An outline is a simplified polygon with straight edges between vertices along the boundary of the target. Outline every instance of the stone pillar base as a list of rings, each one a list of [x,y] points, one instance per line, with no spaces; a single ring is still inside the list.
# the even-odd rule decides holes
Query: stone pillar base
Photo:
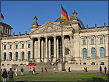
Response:
[[[48,62],[48,60],[46,59],[44,59],[44,63]]]
[[[40,59],[37,59],[37,63],[40,63]]]
[[[53,58],[53,62],[56,62],[56,58]]]
[[[18,59],[18,61],[21,61],[21,59]]]
[[[90,56],[87,56],[87,59],[91,59]]]

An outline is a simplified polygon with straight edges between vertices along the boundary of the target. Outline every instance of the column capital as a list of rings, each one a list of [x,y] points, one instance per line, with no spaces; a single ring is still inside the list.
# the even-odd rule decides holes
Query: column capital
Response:
[[[71,37],[74,35],[70,34],[68,35]]]
[[[40,39],[40,37],[37,37],[37,39]]]
[[[52,36],[55,38],[56,38],[56,35]]]
[[[50,36],[45,36],[43,37],[48,38]]]

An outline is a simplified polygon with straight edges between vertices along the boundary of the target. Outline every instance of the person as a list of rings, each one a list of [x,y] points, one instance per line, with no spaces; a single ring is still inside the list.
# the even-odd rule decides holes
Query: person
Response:
[[[11,67],[9,72],[8,70],[9,78],[9,82],[14,82],[14,80],[13,76],[14,72],[13,73],[12,69]]]
[[[102,68],[100,64],[100,73],[102,73]]]
[[[23,71],[23,66],[21,69],[21,75],[23,75],[24,69]]]
[[[29,75],[31,72],[31,66],[29,69]]]
[[[85,66],[84,68],[84,72],[86,70]]]
[[[42,70],[43,73],[43,68],[41,68]]]
[[[68,69],[68,72],[70,72],[70,66]]]
[[[33,66],[33,74],[35,74],[35,68]]]
[[[47,72],[47,68],[45,68],[46,73]]]
[[[7,73],[6,69],[4,67],[3,75],[2,73],[3,81],[4,82],[6,82],[8,76]]]
[[[15,74],[17,77],[17,67],[15,70]]]
[[[87,73],[87,66],[85,69]]]
[[[105,70],[105,74],[107,69],[106,67],[106,65],[105,68],[104,67]]]

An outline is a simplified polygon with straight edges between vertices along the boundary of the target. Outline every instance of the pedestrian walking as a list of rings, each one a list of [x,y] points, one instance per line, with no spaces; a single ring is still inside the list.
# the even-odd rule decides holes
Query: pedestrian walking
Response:
[[[15,70],[15,74],[17,77],[17,67]]]
[[[70,66],[68,69],[68,72],[70,72]]]
[[[45,68],[46,73],[47,72],[47,68]]]
[[[104,67],[105,70],[105,74],[107,69],[106,67],[106,65],[105,68]]]
[[[29,69],[29,74],[31,74],[31,66]]]
[[[21,71],[21,75],[23,75],[24,70],[22,66]]]
[[[9,72],[8,70],[9,80],[9,82],[14,82],[14,80],[13,76],[14,72],[13,73],[12,69],[11,67]]]
[[[3,81],[4,82],[6,82],[8,76],[7,73],[6,69],[4,67],[3,75],[2,73]]]
[[[102,68],[100,64],[100,73],[102,73]]]

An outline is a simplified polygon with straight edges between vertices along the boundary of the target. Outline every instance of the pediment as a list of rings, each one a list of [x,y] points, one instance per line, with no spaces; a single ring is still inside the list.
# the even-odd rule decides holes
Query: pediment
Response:
[[[37,34],[42,33],[50,33],[54,32],[61,31],[61,28],[59,23],[47,22],[47,23],[42,25],[30,32],[30,34],[36,34],[39,33]]]

